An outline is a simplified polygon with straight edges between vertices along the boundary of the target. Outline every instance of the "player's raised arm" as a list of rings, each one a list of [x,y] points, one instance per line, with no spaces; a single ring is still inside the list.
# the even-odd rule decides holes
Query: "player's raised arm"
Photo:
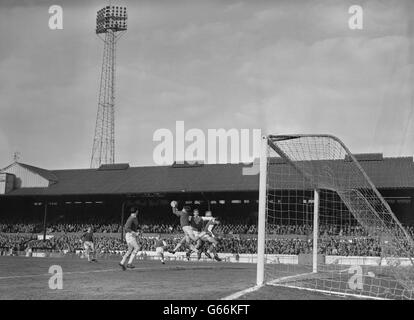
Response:
[[[170,206],[171,204],[172,209],[172,213],[178,216],[180,216],[180,212],[177,208],[178,203],[176,202],[178,201],[171,201]]]

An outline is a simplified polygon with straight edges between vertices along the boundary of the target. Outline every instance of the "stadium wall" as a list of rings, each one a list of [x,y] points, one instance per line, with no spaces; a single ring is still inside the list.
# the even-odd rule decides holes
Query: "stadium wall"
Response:
[[[383,258],[379,257],[349,256],[325,256],[325,260],[324,263],[328,265],[331,264],[349,266],[388,266],[390,262]],[[226,262],[237,263],[248,263],[257,264],[257,255],[253,254],[244,254],[220,253],[220,257]],[[299,255],[288,255],[270,254],[266,256],[266,264],[282,264],[286,265],[295,264],[299,264]],[[45,252],[39,251],[30,253],[30,255],[26,252],[18,252],[18,256],[42,257],[40,258],[51,257],[62,257],[66,255],[58,252]],[[171,260],[177,261],[186,260],[186,252],[177,252],[174,256],[166,251],[165,257]],[[141,252],[141,256],[137,256],[137,259],[151,259],[158,260],[159,258],[155,251],[147,251]],[[411,266],[410,258],[392,258],[401,266]],[[76,255],[82,255],[82,250],[77,250]],[[210,259],[202,258],[203,261],[211,261]],[[120,255],[124,253],[120,251],[116,254]],[[197,258],[193,255],[193,259]]]

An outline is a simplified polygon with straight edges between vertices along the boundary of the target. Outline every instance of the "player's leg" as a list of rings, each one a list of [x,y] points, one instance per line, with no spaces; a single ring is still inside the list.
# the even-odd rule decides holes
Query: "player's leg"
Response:
[[[188,226],[183,228],[185,229],[185,232],[188,236],[191,241],[196,242],[198,239],[199,238],[194,231],[192,227]]]
[[[87,242],[84,242],[84,246],[83,257],[86,257],[84,256],[88,257],[88,247],[86,243]]]
[[[129,233],[127,233],[125,237],[128,247],[127,252],[124,254],[122,259],[120,263],[118,264],[123,268],[121,269],[126,270],[125,263],[128,258],[132,252],[134,248],[133,247],[131,243],[132,241],[132,235]]]
[[[203,240],[199,238],[197,241],[196,248],[198,250],[197,255],[197,259],[200,260],[201,258],[201,254],[203,250],[202,250],[204,246],[204,241],[201,241]]]
[[[122,260],[121,260],[120,264],[123,268],[124,270],[125,266],[125,263],[128,258],[131,254],[134,248],[133,247],[129,242],[128,244],[128,248],[126,252],[123,256]]]
[[[217,246],[218,242],[213,238],[215,241],[212,242],[208,251],[208,252],[213,254],[214,259],[217,261],[222,261],[221,257],[220,259],[217,253]]]
[[[138,244],[136,240],[137,239],[133,239],[133,241],[131,241],[131,245],[133,248],[132,252],[129,258],[128,265],[127,263],[127,268],[131,268],[129,269],[135,268],[132,264],[135,257],[139,250],[140,249]]]
[[[91,244],[91,261],[93,262],[97,262],[96,256],[96,252],[95,247],[93,241]]]
[[[160,247],[157,247],[156,250],[157,253],[160,258],[160,259],[163,265],[164,263],[165,265],[164,254],[164,248]]]
[[[91,262],[90,249],[90,245],[89,241],[85,241],[84,244],[84,248],[85,254],[88,260],[88,262]]]
[[[212,258],[209,252],[208,251],[208,247],[210,243],[209,241],[210,239],[209,235],[205,232],[204,231],[199,234],[199,240],[197,241],[201,241],[201,246],[197,249],[199,250],[198,254],[200,258],[199,259],[201,258],[201,253],[203,252],[206,256],[207,258],[212,259]]]
[[[186,258],[189,262],[190,260],[191,254],[193,250],[188,246],[187,245],[186,254]]]
[[[180,243],[180,247],[182,247],[184,252],[186,253],[186,257],[188,261],[190,260],[191,252],[194,250],[190,249],[190,241],[188,236],[186,235],[181,239]]]
[[[205,254],[207,258],[212,259],[213,259],[208,250],[208,249],[207,247],[204,251],[204,255]]]
[[[202,246],[202,242],[199,238],[200,232],[196,230],[193,229],[192,232],[194,234],[188,234],[187,239],[188,248],[186,252],[186,257],[189,262],[190,260],[191,254],[193,251],[197,252],[198,260],[200,260],[201,256],[200,247]],[[195,246],[192,246],[191,241],[190,242],[191,237],[197,239]]]
[[[211,253],[216,261],[222,261],[218,256],[216,248],[218,244],[218,241],[213,237],[207,234],[203,237],[203,240],[206,240],[210,245],[209,249],[207,251],[206,255],[210,256],[211,259]]]
[[[169,250],[170,253],[175,254],[178,250],[183,244],[188,242],[187,237],[187,235],[184,235],[182,239],[179,242],[174,248],[173,250]]]
[[[182,228],[187,237],[186,238],[187,243],[190,247],[191,250],[195,252],[198,252],[197,248],[195,246],[191,241],[196,242],[198,239],[198,237],[196,237],[193,230],[191,226],[187,226]]]

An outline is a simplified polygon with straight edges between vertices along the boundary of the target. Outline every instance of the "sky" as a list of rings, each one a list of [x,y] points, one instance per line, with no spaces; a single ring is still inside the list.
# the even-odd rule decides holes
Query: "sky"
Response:
[[[413,0],[297,0],[293,1],[271,0],[175,0],[127,1],[113,1],[113,3],[128,6],[128,30],[118,43],[117,54],[115,130],[116,134],[116,162],[128,162],[131,166],[154,165],[153,152],[159,142],[152,141],[155,130],[166,128],[175,132],[175,121],[185,121],[185,129],[198,128],[207,133],[208,129],[258,129],[270,134],[305,133],[327,133],[337,135],[354,153],[381,152],[386,156],[412,156],[414,152],[414,69],[413,60],[414,29]],[[94,33],[96,11],[106,5],[106,1],[57,0],[49,1],[0,0],[0,168],[12,163],[14,152],[19,151],[21,162],[49,169],[89,168],[96,115],[103,44]],[[363,8],[363,30],[352,30],[348,27],[349,7],[356,4]],[[49,30],[49,10],[53,4],[63,7],[63,30]]]

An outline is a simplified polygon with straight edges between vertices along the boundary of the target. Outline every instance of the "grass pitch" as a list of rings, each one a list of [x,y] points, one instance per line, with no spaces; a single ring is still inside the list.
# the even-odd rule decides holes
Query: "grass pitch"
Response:
[[[139,260],[135,262],[136,269],[124,271],[118,266],[119,258],[102,259],[97,263],[89,263],[84,259],[76,257],[48,258],[33,258],[0,256],[0,300],[19,299],[46,299],[50,300],[87,299],[183,300],[190,300],[221,299],[241,290],[254,286],[256,274],[256,264],[207,262],[168,261],[163,266],[160,261],[146,260]],[[257,291],[243,296],[239,299],[281,299],[285,300],[314,299],[340,299],[322,294],[281,287],[265,287]],[[59,265],[63,271],[63,288],[59,290],[50,290],[49,285],[49,280],[52,274],[47,273],[51,265]]]

